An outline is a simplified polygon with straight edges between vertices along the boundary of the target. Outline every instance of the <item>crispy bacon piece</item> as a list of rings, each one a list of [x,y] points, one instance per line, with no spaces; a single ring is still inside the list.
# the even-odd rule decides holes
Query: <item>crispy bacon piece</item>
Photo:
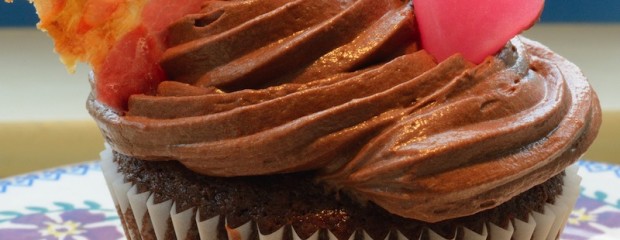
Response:
[[[155,89],[157,84],[165,79],[165,75],[157,63],[163,51],[164,30],[176,20],[189,13],[198,12],[205,0],[44,0],[33,0],[34,4],[40,19],[38,27],[49,34],[54,39],[56,52],[60,54],[61,61],[65,64],[70,72],[74,71],[77,62],[85,62],[90,64],[94,71],[96,80],[95,89],[98,100],[114,109],[121,111],[125,110],[128,97],[133,94],[148,93]]]

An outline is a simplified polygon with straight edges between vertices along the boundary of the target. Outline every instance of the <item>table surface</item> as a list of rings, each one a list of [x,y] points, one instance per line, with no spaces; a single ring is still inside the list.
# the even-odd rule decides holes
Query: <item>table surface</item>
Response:
[[[0,239],[24,240],[39,239],[51,240],[56,239],[124,239],[119,219],[105,184],[99,163],[95,161],[35,172],[0,180]],[[583,177],[581,195],[570,217],[561,239],[566,240],[620,240],[620,192],[616,189],[620,182],[620,165],[615,165],[589,161],[579,161],[579,174]]]

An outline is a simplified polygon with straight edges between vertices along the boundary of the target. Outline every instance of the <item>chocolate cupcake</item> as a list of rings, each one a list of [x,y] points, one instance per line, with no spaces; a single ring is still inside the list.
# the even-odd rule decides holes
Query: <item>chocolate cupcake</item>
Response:
[[[223,178],[196,174],[175,161],[143,161],[117,153],[109,149],[102,154],[104,170],[129,239],[439,239],[556,239],[577,199],[580,179],[576,174],[577,168],[572,167],[498,206],[472,215],[431,223],[402,217],[388,212],[371,202],[363,204],[345,194],[326,191],[324,187],[316,183],[317,172],[305,172],[262,176]]]
[[[144,3],[127,3],[116,10],[141,9],[132,31],[113,21],[84,31],[118,31],[110,37],[110,48],[88,56],[94,67],[94,89],[86,105],[97,122],[109,147],[102,155],[104,174],[129,239],[548,239],[557,239],[578,195],[579,179],[572,165],[592,143],[601,122],[598,99],[578,67],[540,44],[517,35],[481,63],[473,63],[460,53],[440,61],[419,46],[412,2],[395,0],[311,0],[195,1],[171,4],[155,0]]]

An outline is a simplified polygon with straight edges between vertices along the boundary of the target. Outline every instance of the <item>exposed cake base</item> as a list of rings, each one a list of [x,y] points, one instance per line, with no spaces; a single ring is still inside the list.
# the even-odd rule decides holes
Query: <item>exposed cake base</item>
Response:
[[[112,196],[124,226],[128,239],[309,239],[317,240],[334,239],[492,239],[557,239],[578,197],[580,177],[576,173],[576,167],[569,168],[565,172],[495,208],[474,215],[432,224],[404,218],[389,213],[371,203],[363,206],[341,194],[326,192],[323,187],[314,183],[312,172],[260,177],[230,178],[214,178],[195,174],[174,161],[162,162],[153,162],[137,160],[106,149],[101,155],[103,171]]]

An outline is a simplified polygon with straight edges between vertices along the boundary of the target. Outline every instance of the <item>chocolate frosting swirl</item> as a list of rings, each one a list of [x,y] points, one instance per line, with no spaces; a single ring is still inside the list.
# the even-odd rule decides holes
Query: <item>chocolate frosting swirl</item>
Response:
[[[248,176],[314,170],[318,172],[318,180],[335,189],[344,191],[363,201],[371,201],[397,215],[432,222],[469,215],[498,205],[559,173],[578,158],[592,142],[600,126],[600,110],[597,97],[577,67],[539,44],[521,37],[512,39],[501,52],[476,66],[456,55],[439,64],[416,45],[411,4],[397,0],[254,0],[250,1],[208,1],[201,13],[187,16],[170,27],[167,49],[161,62],[170,80],[160,84],[156,95],[135,95],[130,98],[128,112],[122,114],[114,112],[91,97],[87,105],[110,145],[118,152],[147,160],[177,160],[195,172],[215,176]]]

